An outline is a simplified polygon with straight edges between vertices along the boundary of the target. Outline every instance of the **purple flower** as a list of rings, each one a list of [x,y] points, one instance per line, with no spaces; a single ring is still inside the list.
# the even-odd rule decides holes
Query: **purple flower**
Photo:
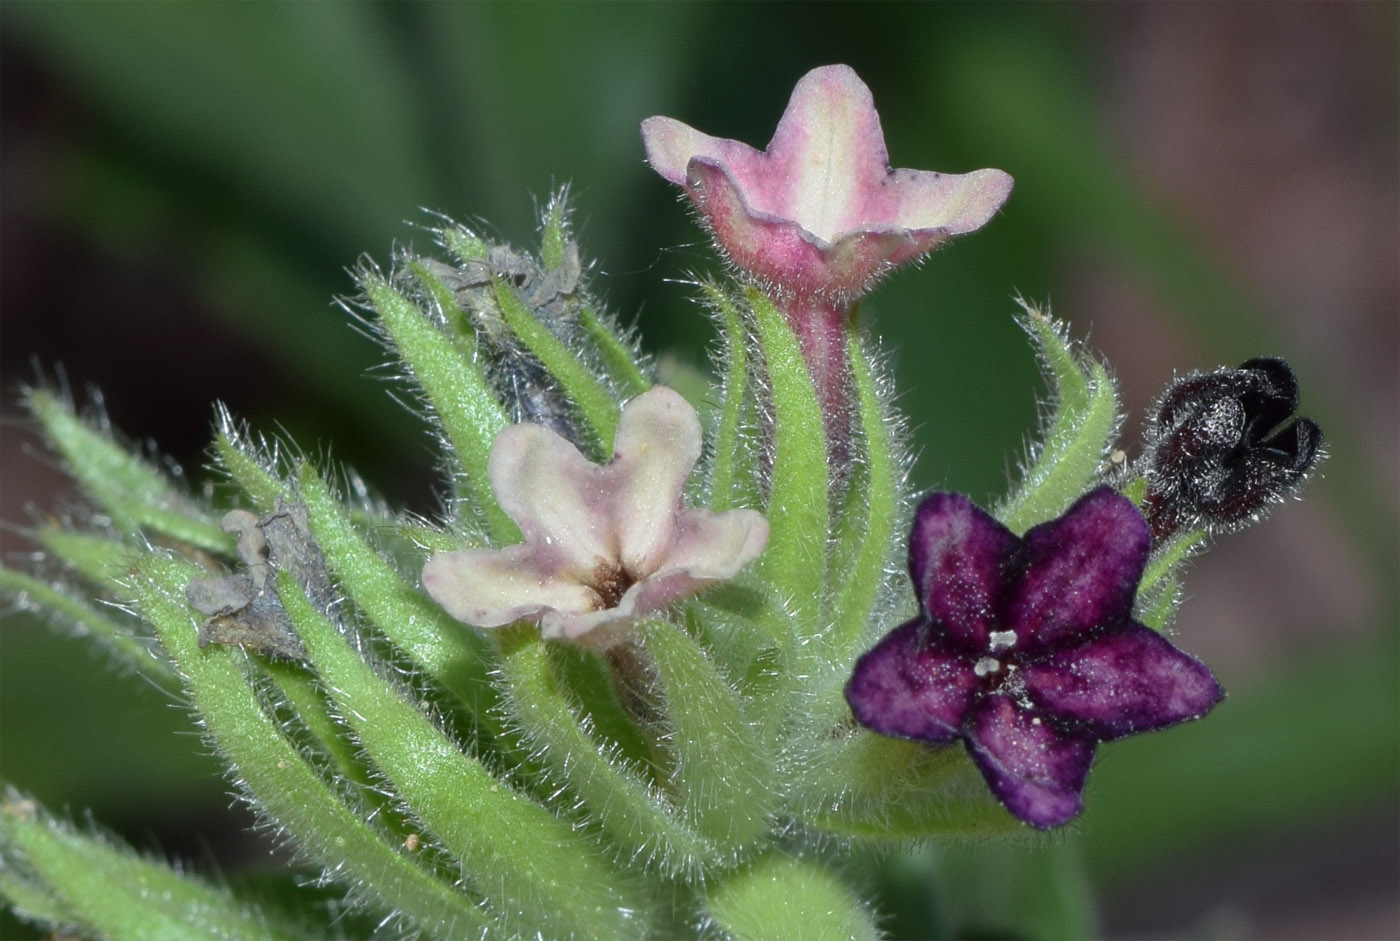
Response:
[[[1058,519],[1036,526],[1020,539],[963,495],[936,492],[919,506],[910,542],[910,568],[922,608],[920,616],[895,629],[857,662],[845,693],[858,722],[877,733],[943,746],[961,740],[997,798],[1018,818],[1041,829],[1064,824],[1082,810],[1082,789],[1099,743],[1201,717],[1224,695],[1209,669],[1130,617],[1152,538],[1146,521],[1129,500],[1106,486],[1088,493]]]
[[[718,581],[732,578],[764,549],[769,527],[761,513],[744,509],[716,513],[682,506],[683,486],[701,452],[701,427],[695,411],[676,391],[658,385],[627,403],[619,419],[613,460],[602,467],[591,462],[570,442],[539,424],[515,424],[503,430],[494,441],[487,472],[500,505],[519,525],[525,541],[501,550],[468,549],[436,553],[423,568],[422,580],[427,592],[457,620],[485,629],[523,619],[539,621],[542,635],[602,647],[616,641],[628,623]]]
[[[783,310],[799,339],[824,404],[838,412],[844,402],[842,377],[849,306],[889,270],[923,256],[953,236],[973,231],[984,225],[1008,198],[1013,179],[1001,170],[985,169],[962,175],[892,168],[870,90],[848,66],[835,65],[813,69],[800,80],[765,152],[739,141],[708,136],[670,117],[650,117],[640,125],[650,166],[663,178],[684,188],[721,250],[734,265],[753,276]]]

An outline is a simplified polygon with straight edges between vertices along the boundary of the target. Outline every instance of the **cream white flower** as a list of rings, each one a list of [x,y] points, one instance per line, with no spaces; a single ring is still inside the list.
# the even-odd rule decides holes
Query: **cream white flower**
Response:
[[[755,510],[708,511],[683,507],[683,486],[701,453],[701,428],[695,411],[676,391],[659,385],[629,402],[622,410],[612,461],[602,466],[592,463],[569,441],[538,424],[517,424],[503,430],[494,442],[487,473],[501,508],[519,525],[525,541],[500,550],[470,549],[436,553],[423,568],[422,581],[429,594],[457,620],[481,628],[499,627],[521,619],[538,620],[543,635],[605,647],[627,623],[716,582],[731,578],[762,551],[768,536],[767,520]]]

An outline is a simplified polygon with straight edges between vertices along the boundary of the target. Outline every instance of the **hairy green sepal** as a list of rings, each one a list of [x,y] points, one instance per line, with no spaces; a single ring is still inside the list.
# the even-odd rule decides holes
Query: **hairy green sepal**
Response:
[[[765,858],[722,881],[711,890],[708,900],[708,915],[732,938],[747,941],[768,941],[772,939],[803,939],[807,941],[874,941],[882,936],[871,912],[866,909],[852,890],[841,882],[826,868],[810,861],[776,854]]]
[[[1103,364],[1077,349],[1069,339],[1064,326],[1027,305],[1021,323],[1035,341],[1055,406],[1044,426],[1041,443],[1034,448],[1018,488],[997,508],[995,515],[1018,536],[1036,524],[1058,517],[1097,481],[1118,425],[1120,412],[1115,383]]]
[[[519,539],[518,527],[500,509],[488,483],[487,462],[495,437],[509,422],[480,368],[463,353],[446,334],[378,273],[368,272],[361,276],[362,287],[399,354],[410,369],[432,406],[461,471],[460,482],[495,538],[506,543]]]
[[[492,909],[517,930],[540,931],[544,936],[625,937],[638,932],[639,907],[616,870],[597,854],[597,849],[569,825],[502,782],[477,760],[463,752],[450,737],[363,660],[361,653],[307,599],[289,573],[279,573],[278,590],[315,667],[367,753],[426,830],[458,861]]]
[[[0,798],[0,853],[8,866],[23,866],[29,878],[16,880],[29,886],[16,901],[22,909],[26,900],[36,907],[32,914],[56,928],[79,926],[87,933],[116,941],[184,941],[188,939],[257,939],[273,936],[291,939],[305,936],[305,927],[276,920],[221,889],[142,856],[108,838],[90,836],[55,818],[12,790]]]
[[[130,589],[185,679],[189,698],[202,718],[206,734],[229,763],[253,805],[295,839],[298,845],[340,881],[372,895],[384,911],[397,912],[432,935],[447,937],[484,931],[491,923],[473,900],[412,861],[399,843],[377,828],[353,790],[328,781],[287,738],[278,723],[267,714],[245,675],[242,652],[218,645],[201,651],[197,642],[199,622],[183,597],[189,581],[205,573],[191,563],[151,556],[141,561]]]
[[[579,796],[592,818],[627,861],[644,860],[670,872],[695,871],[713,864],[718,856],[715,847],[680,820],[679,808],[648,778],[643,769],[622,756],[617,744],[600,739],[591,719],[582,715],[581,709],[550,656],[549,646],[528,628],[509,629],[502,639],[503,656],[501,670],[507,707],[534,750],[549,768]]]
[[[770,528],[769,542],[759,562],[766,582],[780,587],[802,621],[815,616],[824,593],[828,523],[829,468],[827,462],[827,442],[819,401],[799,342],[780,310],[766,297],[752,289],[746,295],[754,318],[772,410],[772,423],[763,433],[772,436],[772,461],[769,496],[766,512]]]
[[[222,531],[210,514],[174,486],[167,475],[111,438],[109,431],[77,416],[70,405],[47,390],[37,388],[28,390],[27,405],[84,489],[107,511],[116,527],[128,535],[137,535],[144,530],[215,553],[232,554],[234,539]]]

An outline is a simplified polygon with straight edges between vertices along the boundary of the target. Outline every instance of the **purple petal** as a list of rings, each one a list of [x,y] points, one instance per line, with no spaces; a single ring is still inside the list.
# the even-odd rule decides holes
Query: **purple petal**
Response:
[[[1049,828],[1068,822],[1082,810],[1081,793],[1097,746],[1092,738],[1064,735],[1007,696],[987,695],[975,705],[966,743],[972,758],[997,798],[1019,819],[1038,828]]]
[[[1053,643],[1068,636],[1106,624],[1128,620],[1152,539],[1148,524],[1130,500],[1110,488],[1100,487],[1080,499],[1062,517],[1030,529],[1025,538],[1027,567],[1008,604],[1002,627],[1016,631],[1023,650]]]
[[[1032,701],[1058,719],[1067,719],[1081,726],[1084,732],[1104,741],[1201,717],[1223,697],[1224,692],[1207,666],[1177,649],[1160,634],[1131,621],[1078,646],[1058,649],[1039,661],[1022,663],[1024,681]]]
[[[928,635],[934,629],[923,620],[915,620],[898,627],[858,660],[844,692],[858,722],[876,733],[942,745],[956,740],[979,682],[969,661],[932,647]]]
[[[996,619],[999,596],[1002,592],[1006,568],[1017,552],[1018,538],[964,495],[953,493],[934,493],[923,501],[917,511],[910,542],[910,572],[922,605],[931,620],[942,626],[962,649],[979,654],[988,648],[990,630],[998,630]]]

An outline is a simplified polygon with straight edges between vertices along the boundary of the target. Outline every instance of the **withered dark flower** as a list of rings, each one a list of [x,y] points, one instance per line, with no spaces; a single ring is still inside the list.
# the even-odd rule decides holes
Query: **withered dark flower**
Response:
[[[1082,789],[1099,743],[1201,717],[1221,699],[1223,691],[1207,667],[1131,617],[1134,597],[1146,563],[1151,539],[1146,521],[1128,499],[1104,486],[1083,497],[1060,518],[1035,527],[1020,539],[962,494],[934,493],[919,506],[910,542],[910,570],[921,605],[921,615],[895,629],[857,662],[845,693],[857,721],[874,732],[940,746],[962,741],[996,797],[1018,818],[1041,829],[1064,824],[1082,810]]]
[[[1142,465],[1148,484],[1144,508],[1159,541],[1188,526],[1228,531],[1258,520],[1269,505],[1294,492],[1317,460],[1323,440],[1319,427],[1306,417],[1289,421],[1299,405],[1299,387],[1293,371],[1283,359],[1254,357],[1236,368],[1187,377],[1167,387],[1149,429]]]

